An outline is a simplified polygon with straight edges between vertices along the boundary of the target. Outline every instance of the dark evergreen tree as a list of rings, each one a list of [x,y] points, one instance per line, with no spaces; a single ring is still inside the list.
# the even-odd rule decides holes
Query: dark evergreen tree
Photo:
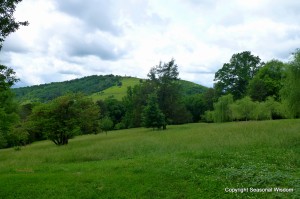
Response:
[[[143,120],[143,126],[147,128],[151,128],[156,129],[154,128],[161,129],[162,127],[166,128],[165,120],[165,116],[164,115],[160,109],[157,101],[157,97],[156,94],[152,93],[154,94],[150,94],[147,101],[147,106],[144,108],[142,116]]]
[[[157,94],[159,107],[165,116],[168,123],[173,124],[185,123],[190,121],[190,117],[185,120],[179,116],[184,113],[188,114],[186,109],[183,105],[182,92],[178,79],[179,81],[178,74],[179,76],[178,67],[175,63],[174,58],[170,62],[162,64],[161,61],[158,66],[153,67],[148,74],[149,83],[154,89]]]

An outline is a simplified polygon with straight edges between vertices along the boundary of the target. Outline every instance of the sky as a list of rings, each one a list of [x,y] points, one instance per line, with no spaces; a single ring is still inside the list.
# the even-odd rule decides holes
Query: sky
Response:
[[[24,0],[17,5],[14,16],[19,21],[27,20],[30,24],[26,27],[22,27],[16,32],[7,37],[0,55],[0,63],[14,69],[17,76],[21,81],[15,86],[27,86],[69,80],[91,75],[105,75],[110,74],[146,78],[150,69],[161,62],[165,63],[174,58],[179,70],[179,78],[210,87],[213,86],[214,75],[217,70],[221,69],[224,63],[228,63],[233,54],[251,50],[252,55],[259,56],[263,62],[276,59],[287,62],[291,54],[296,48],[300,48],[300,1],[293,0],[152,0]]]

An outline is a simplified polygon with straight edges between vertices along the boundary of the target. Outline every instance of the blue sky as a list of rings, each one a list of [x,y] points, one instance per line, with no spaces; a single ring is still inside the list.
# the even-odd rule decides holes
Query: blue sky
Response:
[[[295,49],[300,47],[300,1],[289,0],[192,0],[87,0],[24,0],[17,7],[15,18],[20,21],[29,20],[30,26],[21,28],[6,39],[0,58],[2,63],[14,69],[21,80],[17,85],[22,86],[68,80],[94,74],[103,75],[107,74],[124,75],[145,78],[151,67],[157,65],[160,61],[167,62],[174,58],[179,68],[180,78],[211,87],[213,86],[214,73],[225,63],[229,61],[232,55],[243,51],[250,51],[264,61],[275,59],[288,61],[290,55]]]

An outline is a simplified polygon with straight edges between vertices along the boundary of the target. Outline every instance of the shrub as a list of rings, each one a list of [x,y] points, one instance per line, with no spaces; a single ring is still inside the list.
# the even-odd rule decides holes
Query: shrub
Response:
[[[100,120],[100,129],[106,133],[106,135],[108,131],[111,130],[112,130],[113,126],[113,121],[108,117],[104,117],[104,118]]]
[[[230,94],[220,97],[217,103],[214,103],[214,122],[227,122],[232,120],[230,106],[233,102],[233,95]]]

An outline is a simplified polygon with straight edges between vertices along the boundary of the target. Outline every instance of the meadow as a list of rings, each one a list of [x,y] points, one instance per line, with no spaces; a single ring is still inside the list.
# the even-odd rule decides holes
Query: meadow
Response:
[[[123,77],[121,81],[122,82],[122,86],[118,86],[116,85],[104,90],[104,91],[94,93],[89,96],[93,99],[94,103],[95,102],[99,100],[105,100],[106,98],[113,97],[113,98],[121,101],[123,97],[125,97],[127,93],[127,89],[129,86],[133,87],[138,84],[139,84],[140,80],[139,78],[129,77]]]
[[[300,198],[300,120],[256,121],[213,124],[202,123],[168,126],[166,131],[158,131],[142,128],[114,131],[104,134],[79,136],[71,140],[67,146],[57,146],[49,141],[37,142],[17,150],[12,148],[0,150],[0,198],[95,198]],[[250,192],[250,188],[272,188],[273,192]],[[291,192],[275,192],[273,188],[287,188],[294,190]],[[239,189],[238,193],[228,192]],[[249,188],[242,193],[241,188]]]

